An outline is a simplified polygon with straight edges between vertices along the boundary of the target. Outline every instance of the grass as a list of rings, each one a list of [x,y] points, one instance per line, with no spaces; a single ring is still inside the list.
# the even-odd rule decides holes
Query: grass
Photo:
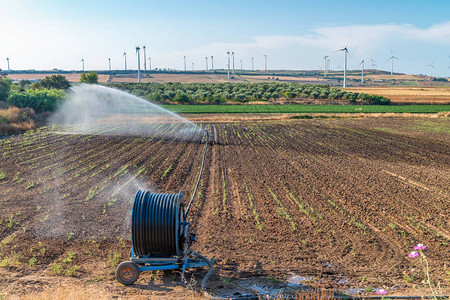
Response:
[[[162,105],[164,108],[176,113],[194,114],[213,113],[435,113],[447,111],[450,111],[450,105],[299,105],[295,104],[291,105],[253,105],[248,105]]]

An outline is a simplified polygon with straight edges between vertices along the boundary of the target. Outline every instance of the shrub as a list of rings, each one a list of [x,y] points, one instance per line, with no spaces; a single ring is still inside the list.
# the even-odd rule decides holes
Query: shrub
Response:
[[[8,104],[21,108],[29,107],[39,113],[46,111],[54,111],[62,102],[65,96],[65,92],[63,90],[53,89],[31,90],[32,89],[22,92],[11,92],[8,98]]]
[[[7,99],[11,88],[11,80],[10,80],[6,78],[0,78],[0,101],[3,101]]]
[[[54,75],[50,76],[47,76],[39,82],[39,83],[42,88],[49,89],[57,89],[66,90],[70,88],[70,84],[66,77],[62,75]],[[22,82],[23,81],[19,82],[22,83]]]
[[[98,76],[97,72],[84,73],[84,71],[81,75],[80,82],[83,83],[87,83],[94,84],[98,83]]]

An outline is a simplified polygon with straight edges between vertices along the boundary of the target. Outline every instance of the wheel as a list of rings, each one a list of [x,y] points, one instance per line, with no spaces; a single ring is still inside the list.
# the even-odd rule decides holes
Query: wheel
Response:
[[[125,285],[130,285],[134,283],[138,278],[140,272],[138,267],[135,263],[127,261],[126,262],[122,262],[116,269],[115,276],[116,274],[116,279],[121,283]]]

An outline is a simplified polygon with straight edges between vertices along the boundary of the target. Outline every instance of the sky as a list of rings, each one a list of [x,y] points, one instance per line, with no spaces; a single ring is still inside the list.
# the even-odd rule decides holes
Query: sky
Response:
[[[0,0],[0,69],[7,70],[7,56],[12,70],[28,69],[47,70],[55,68],[67,70],[79,70],[83,67],[80,61],[84,57],[86,70],[107,70],[110,57],[113,69],[124,69],[123,52],[127,52],[127,64],[129,69],[137,69],[136,46],[147,46],[147,69],[149,56],[152,68],[184,69],[183,57],[186,56],[187,69],[204,70],[206,66],[206,57],[211,68],[211,56],[214,56],[214,69],[225,69],[227,62],[227,51],[235,51],[235,69],[241,68],[250,69],[252,56],[256,69],[264,69],[264,55],[267,55],[268,69],[315,70],[323,69],[325,54],[331,58],[331,70],[344,69],[344,56],[342,52],[332,52],[347,45],[349,52],[348,69],[360,69],[363,58],[366,69],[372,67],[372,58],[376,69],[390,70],[391,64],[386,60],[392,55],[399,58],[393,62],[395,72],[450,77],[450,1],[382,0],[361,1],[330,0],[302,1],[230,0],[226,1],[170,0],[161,1],[141,0],[118,1],[110,0],[71,1],[51,0]],[[143,55],[141,51],[141,68],[143,69]]]

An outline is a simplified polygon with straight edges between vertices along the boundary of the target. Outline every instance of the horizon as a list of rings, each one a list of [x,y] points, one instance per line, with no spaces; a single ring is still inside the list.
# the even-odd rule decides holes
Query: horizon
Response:
[[[375,60],[377,70],[390,71],[390,62],[386,61],[392,54],[400,59],[394,62],[394,73],[430,75],[430,64],[434,65],[433,76],[450,77],[450,50],[450,21],[446,13],[450,7],[450,3],[410,1],[406,4],[383,1],[374,1],[369,4],[353,1],[312,3],[293,1],[282,1],[278,3],[267,1],[232,1],[226,4],[214,1],[173,1],[161,2],[133,1],[133,5],[116,1],[106,1],[67,3],[54,0],[44,1],[19,0],[14,2],[6,1],[0,14],[6,27],[0,33],[0,39],[4,42],[0,52],[0,69],[7,71],[6,57],[10,59],[10,70],[69,70],[78,71],[82,69],[81,58],[85,59],[85,70],[108,70],[108,58],[111,58],[112,70],[124,70],[123,51],[127,53],[127,68],[137,70],[135,46],[141,46],[141,70],[144,70],[142,46],[147,46],[147,58],[151,57],[152,68],[184,70],[183,56],[187,56],[187,71],[192,71],[192,62],[196,72],[205,70],[205,56],[211,68],[210,56],[214,56],[214,69],[226,69],[227,51],[235,51],[235,69],[240,69],[240,59],[245,70],[251,70],[251,57],[255,57],[255,70],[264,70],[264,54],[267,54],[268,70],[320,70],[323,66],[323,56],[329,55],[331,59],[331,70],[343,69],[344,61],[342,53],[332,51],[348,46],[350,54],[348,61],[348,70],[358,70],[361,59],[365,60],[366,69],[371,69],[371,57]]]

